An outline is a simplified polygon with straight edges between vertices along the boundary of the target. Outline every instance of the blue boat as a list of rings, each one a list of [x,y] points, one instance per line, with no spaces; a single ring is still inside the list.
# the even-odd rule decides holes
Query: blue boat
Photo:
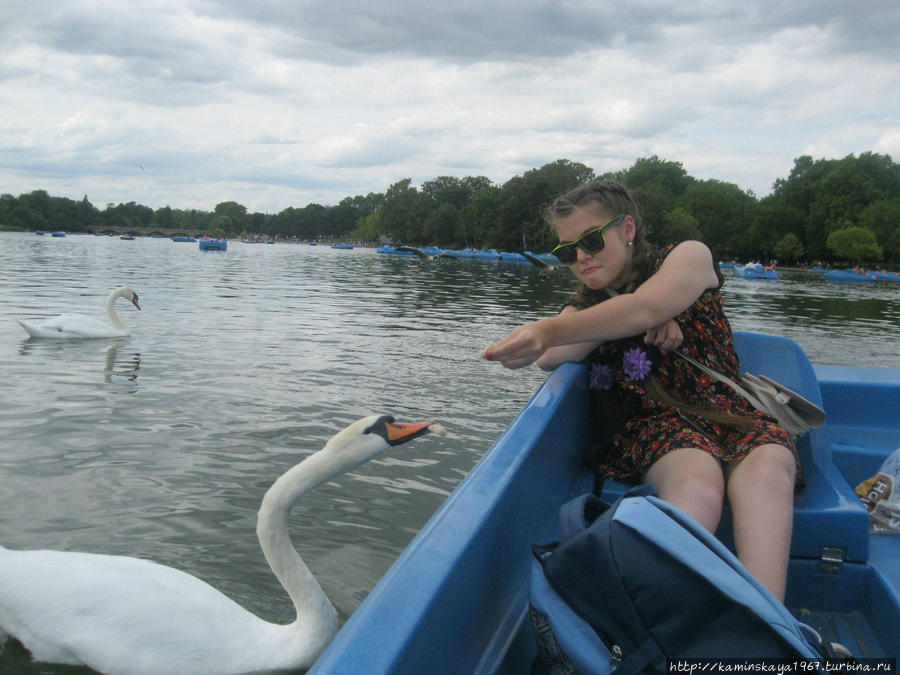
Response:
[[[62,231],[54,231],[50,233],[52,237],[58,237],[58,238],[66,236],[66,232]]]
[[[859,273],[850,269],[845,270],[830,270],[824,273],[824,279],[829,281],[840,282],[863,282],[863,283],[876,281],[873,275]]]
[[[224,238],[212,239],[204,236],[199,242],[199,249],[202,251],[227,251],[227,242]]]
[[[354,246],[349,244],[343,243],[338,243],[340,244],[335,244],[331,246],[332,249],[345,250],[350,250],[354,249]]]
[[[581,468],[581,457],[599,433],[591,417],[585,364],[564,364],[552,372],[514,421],[421,531],[343,627],[309,673],[527,673],[537,652],[527,612],[532,545],[557,539],[557,509],[565,500],[591,490],[594,478]],[[734,337],[745,370],[770,376],[824,407],[828,416],[825,427],[813,430],[798,443],[808,484],[797,496],[786,605],[830,640],[841,642],[859,657],[897,657],[900,646],[900,536],[871,532],[868,513],[853,488],[874,474],[900,442],[900,369],[812,365],[796,343],[786,338],[739,332]],[[602,496],[610,500],[622,492],[623,484],[605,481]],[[727,516],[717,534],[727,544],[732,540]]]
[[[884,271],[877,272],[872,272],[871,275],[877,280],[885,280],[900,281],[900,274]]]
[[[196,242],[197,240],[196,238],[188,236],[173,236],[171,238],[173,242],[190,243]]]
[[[754,267],[749,267],[733,266],[732,271],[733,277],[748,279],[763,279],[774,280],[779,278],[776,270],[771,267],[763,267],[761,264]]]

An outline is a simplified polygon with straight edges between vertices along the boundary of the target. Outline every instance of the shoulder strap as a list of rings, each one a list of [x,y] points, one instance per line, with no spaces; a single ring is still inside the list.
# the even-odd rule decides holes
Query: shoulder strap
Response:
[[[758,399],[743,387],[730,378],[698,361],[678,350],[674,350],[674,353],[712,377],[727,385],[750,402],[757,410],[765,410],[766,408]]]
[[[563,504],[559,510],[560,543],[570,540],[590,527],[593,522],[620,501],[626,498],[645,496],[656,496],[656,488],[651,484],[646,483],[633,486],[626,491],[616,502],[612,504],[590,493],[581,495]]]

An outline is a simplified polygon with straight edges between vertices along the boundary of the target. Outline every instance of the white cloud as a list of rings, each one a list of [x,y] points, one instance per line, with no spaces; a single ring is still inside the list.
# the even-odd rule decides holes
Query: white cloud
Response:
[[[20,193],[38,189],[79,199],[86,193],[96,205],[131,200],[154,207],[209,208],[231,198],[255,210],[271,212],[312,202],[332,204],[347,196],[382,191],[407,176],[417,183],[442,175],[485,175],[498,183],[560,157],[584,163],[601,172],[629,167],[638,158],[654,154],[683,164],[692,175],[734,182],[763,196],[775,180],[788,174],[796,156],[835,157],[872,150],[895,155],[900,149],[896,34],[900,19],[893,0],[874,0],[855,7],[833,0],[801,5],[771,1],[735,5],[644,0],[635,3],[457,0],[437,4],[398,0],[384,7],[351,0],[233,3],[215,1],[126,3],[74,0],[65,4],[39,2],[0,11],[0,38],[5,42],[0,74],[0,192]]]

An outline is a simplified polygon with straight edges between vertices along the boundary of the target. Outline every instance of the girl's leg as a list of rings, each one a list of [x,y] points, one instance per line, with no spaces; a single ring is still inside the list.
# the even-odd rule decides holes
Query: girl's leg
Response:
[[[780,600],[784,599],[792,527],[795,472],[794,457],[789,450],[780,445],[770,444],[757,447],[741,461],[728,464],[726,468],[728,498],[732,509],[734,537],[738,557],[752,575],[762,583]]]
[[[718,525],[721,516],[725,485],[723,471],[718,459],[704,451],[694,448],[682,448],[668,453],[654,463],[645,475],[645,482],[652,483],[656,488],[659,497],[685,511],[710,531],[714,532]]]

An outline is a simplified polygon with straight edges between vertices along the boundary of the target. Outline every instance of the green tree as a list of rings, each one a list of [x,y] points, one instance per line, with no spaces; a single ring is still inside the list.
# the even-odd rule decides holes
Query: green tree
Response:
[[[774,246],[774,253],[777,259],[784,261],[793,262],[799,260],[803,257],[804,249],[800,240],[794,233],[788,233]]]
[[[850,261],[857,264],[865,262],[876,262],[882,259],[882,249],[878,244],[874,233],[869,229],[857,226],[852,226],[833,231],[827,238],[827,247],[837,259]]]
[[[428,196],[419,193],[417,189],[411,185],[411,179],[407,178],[392,184],[386,193],[384,202],[379,210],[380,224],[383,228],[382,233],[398,241],[413,244],[425,244],[424,238],[423,224],[435,202]]]
[[[680,162],[666,161],[653,154],[653,157],[637,159],[633,166],[623,171],[605,174],[604,178],[620,181],[627,187],[639,208],[643,224],[647,229],[650,238],[658,243],[662,241],[660,234],[665,228],[667,214],[676,208],[676,199],[681,196],[695,180],[689,176]]]
[[[365,241],[374,241],[378,240],[381,229],[379,214],[376,212],[360,218],[353,232],[353,236],[358,239]]]
[[[700,229],[698,220],[684,208],[678,207],[665,214],[663,226],[654,239],[657,244],[661,246],[669,243],[690,240],[697,240],[702,239],[702,233]]]
[[[439,246],[450,247],[458,240],[459,215],[458,211],[451,203],[443,202],[426,217],[423,228],[424,240]]]
[[[900,224],[900,197],[894,197],[873,202],[861,211],[858,221],[859,225],[873,231],[882,247],[886,259],[892,262],[900,261],[900,243],[898,235]]]
[[[173,211],[169,206],[166,206],[155,210],[153,222],[156,226],[165,229],[172,229],[175,223],[175,219]]]
[[[746,245],[746,234],[752,224],[756,199],[734,184],[715,180],[693,181],[676,201],[677,205],[683,207],[696,218],[704,239],[717,253],[728,256],[738,255],[747,252],[742,250]]]

